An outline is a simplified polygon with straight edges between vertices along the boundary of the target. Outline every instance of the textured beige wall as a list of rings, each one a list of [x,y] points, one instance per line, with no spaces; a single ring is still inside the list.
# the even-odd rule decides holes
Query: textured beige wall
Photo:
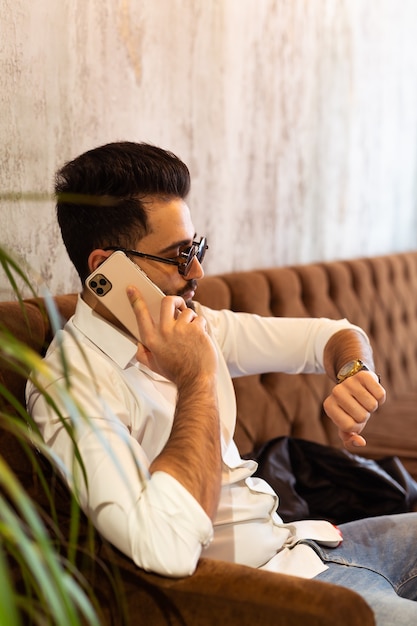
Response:
[[[66,160],[95,145],[118,139],[146,140],[176,151],[189,165],[194,179],[190,202],[197,231],[211,237],[206,269],[210,273],[264,266],[384,253],[417,247],[416,186],[417,164],[417,1],[409,0],[190,0],[0,0],[0,242],[26,260],[56,293],[79,288],[57,232],[51,195],[54,170]],[[4,278],[0,275],[0,297],[8,297]]]

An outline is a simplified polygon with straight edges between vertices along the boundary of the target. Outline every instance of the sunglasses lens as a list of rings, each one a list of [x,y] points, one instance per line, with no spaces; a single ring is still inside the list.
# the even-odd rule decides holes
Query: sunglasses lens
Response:
[[[195,256],[200,263],[204,260],[205,253],[208,247],[206,243],[206,239],[204,236],[199,243],[193,243],[190,247],[187,253],[183,253],[186,257],[185,262],[179,265],[178,268],[179,273],[184,276],[187,276],[190,270],[193,261]]]
[[[196,255],[196,250],[194,246],[192,246],[189,251],[185,261],[183,264],[179,265],[178,270],[181,275],[186,276],[187,276],[190,270],[193,260]]]
[[[202,262],[205,256],[206,251],[208,247],[206,243],[206,239],[207,238],[203,237],[197,247],[196,254],[197,258],[200,263]]]

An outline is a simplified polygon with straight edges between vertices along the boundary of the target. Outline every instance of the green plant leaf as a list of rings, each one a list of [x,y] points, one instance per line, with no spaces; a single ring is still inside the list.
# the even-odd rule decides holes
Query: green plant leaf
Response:
[[[0,546],[0,579],[2,582],[0,586],[0,624],[6,624],[9,626],[21,626],[22,623],[20,617],[13,599],[14,595],[13,588],[13,584],[10,577],[10,572],[4,552],[2,543]]]

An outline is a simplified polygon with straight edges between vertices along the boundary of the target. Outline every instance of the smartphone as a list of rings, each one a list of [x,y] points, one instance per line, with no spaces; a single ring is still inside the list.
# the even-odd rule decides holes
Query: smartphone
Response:
[[[159,321],[161,301],[164,294],[149,278],[141,268],[127,257],[123,251],[114,251],[86,280],[86,287],[117,319],[136,340],[141,341],[136,318],[126,292],[127,285],[135,285],[140,291],[147,304],[150,314],[155,321]]]

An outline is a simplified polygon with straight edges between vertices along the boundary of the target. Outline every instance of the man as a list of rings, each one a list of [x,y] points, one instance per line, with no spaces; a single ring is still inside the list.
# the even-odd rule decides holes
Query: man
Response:
[[[410,624],[416,620],[417,567],[413,549],[417,543],[417,517],[412,514],[343,524],[339,531],[326,521],[283,524],[277,512],[278,497],[265,482],[252,476],[257,464],[241,459],[233,441],[236,407],[231,377],[266,371],[326,372],[336,383],[324,406],[346,445],[366,445],[361,434],[369,418],[385,400],[385,392],[373,370],[372,352],[365,333],[345,320],[264,318],[227,311],[213,311],[192,302],[198,280],[203,276],[202,261],[207,246],[204,239],[197,242],[186,199],[190,184],[188,168],[175,155],[151,145],[122,142],[96,148],[68,163],[58,172],[56,184],[58,219],[66,248],[82,282],[116,250],[123,250],[164,293],[159,322],[153,320],[139,291],[132,286],[127,289],[143,342],[137,343],[108,311],[84,287],[73,319],[59,332],[46,357],[54,376],[40,380],[56,403],[60,416],[31,383],[27,390],[28,406],[44,437],[68,469],[67,480],[100,533],[141,567],[167,576],[185,576],[193,573],[200,555],[306,577],[316,577],[353,588],[366,598],[380,623]],[[72,405],[62,399],[62,388],[69,387],[75,403],[83,410],[78,419]],[[77,463],[68,425],[71,421],[83,468]],[[62,367],[62,350],[68,367]]]

